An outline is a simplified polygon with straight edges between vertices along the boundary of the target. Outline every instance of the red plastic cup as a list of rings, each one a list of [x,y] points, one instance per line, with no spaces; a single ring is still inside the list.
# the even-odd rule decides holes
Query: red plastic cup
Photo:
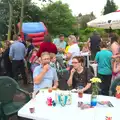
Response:
[[[50,94],[52,92],[52,88],[49,88],[48,91]]]
[[[78,92],[78,97],[81,98],[83,97],[83,92]]]

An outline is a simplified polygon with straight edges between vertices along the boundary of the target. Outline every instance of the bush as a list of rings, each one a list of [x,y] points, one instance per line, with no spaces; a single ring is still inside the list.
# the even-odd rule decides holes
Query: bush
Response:
[[[92,34],[95,30],[101,35],[99,36],[103,36],[105,33],[104,29],[96,28],[97,29],[93,28],[87,28],[85,29],[81,29],[79,35],[80,33],[80,42],[86,42],[88,39]]]

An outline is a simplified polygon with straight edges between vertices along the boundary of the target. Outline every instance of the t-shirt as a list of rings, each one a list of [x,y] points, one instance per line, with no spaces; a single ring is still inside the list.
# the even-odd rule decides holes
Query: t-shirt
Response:
[[[70,46],[67,46],[65,50],[65,53],[68,53],[68,48],[69,50]]]
[[[86,83],[90,83],[90,80],[93,76],[92,71],[91,73],[90,69],[86,68],[85,67],[82,73],[75,72],[73,76],[73,86],[72,84],[73,88],[78,88],[82,86],[83,87],[84,87],[88,84]]]
[[[51,67],[49,69],[44,76],[39,84],[34,84],[34,89],[35,91],[40,89],[47,88],[51,88],[53,83],[53,81],[54,81],[58,80],[57,73],[55,69]],[[42,65],[40,65],[36,67],[33,72],[33,78],[34,78],[40,74],[42,70],[43,70]]]
[[[40,57],[42,52],[46,52],[53,53],[57,54],[57,49],[55,45],[56,44],[54,44],[50,42],[43,42],[42,44],[41,42],[40,48],[37,54],[38,57]]]
[[[23,60],[26,54],[26,49],[23,43],[19,42],[20,41],[15,41],[10,47],[10,49],[9,56],[12,57],[12,60]]]
[[[72,58],[75,56],[79,56],[80,54],[80,49],[78,45],[79,44],[74,44],[70,46],[68,50],[68,53],[71,53],[72,55],[69,61],[68,62],[69,65],[72,65]]]
[[[98,35],[94,35],[90,37],[90,46],[91,52],[96,52],[100,50],[100,46],[99,48],[101,40],[101,39]]]
[[[66,42],[64,41],[60,41],[60,39],[58,38],[56,39],[54,39],[53,43],[55,44],[57,48],[61,48],[65,49],[66,47]]]
[[[33,44],[29,45],[28,47],[26,56],[28,57],[30,52],[34,49],[34,48]]]
[[[108,50],[102,50],[96,54],[95,60],[97,61],[98,65],[98,73],[104,75],[111,75],[112,73],[112,68],[111,64],[112,52]]]

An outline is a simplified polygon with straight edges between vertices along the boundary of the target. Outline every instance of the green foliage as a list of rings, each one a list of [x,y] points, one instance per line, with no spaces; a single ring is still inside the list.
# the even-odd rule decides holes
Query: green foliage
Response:
[[[96,28],[88,28],[84,29],[81,29],[80,32],[80,42],[86,42],[88,39],[92,34],[95,30],[101,35],[99,36],[103,36],[105,32],[104,29]]]
[[[52,2],[52,0],[40,0],[38,1],[47,2]]]
[[[74,18],[71,11],[69,8],[68,4],[64,4],[61,2],[60,1],[56,2],[51,2],[51,0],[39,0],[43,2],[48,2],[48,4],[42,7],[42,9],[40,9],[40,7],[35,4],[30,0],[25,0],[24,9],[24,17],[23,22],[36,22],[43,21],[48,28],[48,30],[53,36],[57,35],[61,33],[65,34],[67,36],[70,34],[74,33],[75,29],[73,26],[76,22],[75,17]],[[9,10],[9,6],[10,5],[6,4],[8,0],[1,0],[0,3],[0,35],[1,39],[6,39],[6,34],[8,30]],[[19,21],[20,23],[21,9],[21,0],[10,0],[12,4],[13,8],[12,29],[12,34],[17,33],[18,31],[16,33],[17,28],[17,25]]]
[[[104,7],[103,15],[113,12],[115,12],[116,11],[118,7],[116,5],[113,0],[107,0],[107,2],[105,6]]]
[[[24,10],[24,17],[23,21],[26,22],[31,22],[29,21],[35,22],[40,21],[40,19],[41,9],[39,8],[40,7],[31,2],[31,0],[25,0],[24,3],[25,1]],[[6,3],[7,0],[3,0],[1,1],[0,2],[0,26],[3,26],[1,27],[0,28],[0,39],[6,39],[6,35],[8,28],[9,12],[9,5],[7,4]],[[14,12],[13,10],[13,19],[12,23],[13,21],[12,28],[12,34],[17,30],[13,30],[18,28],[17,27],[18,22],[20,22],[21,6],[21,0],[11,0],[11,1],[13,8]]]
[[[84,29],[87,28],[87,23],[92,20],[95,19],[95,16],[92,11],[90,14],[86,14],[86,15],[79,14],[77,17],[78,24],[80,24],[80,28]]]
[[[69,8],[68,4],[64,4],[60,1],[59,1],[52,3],[48,3],[47,5],[42,7],[42,13],[40,19],[41,17],[41,22],[42,20],[45,24],[46,26],[47,24],[48,31],[52,34],[57,35],[61,33],[65,34],[66,36],[70,34],[74,31],[73,26],[74,25],[76,21],[75,22],[75,17],[73,17],[71,10]]]

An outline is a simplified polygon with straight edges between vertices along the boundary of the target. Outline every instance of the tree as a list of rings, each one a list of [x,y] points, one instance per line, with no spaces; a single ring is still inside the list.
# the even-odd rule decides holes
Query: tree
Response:
[[[20,34],[22,30],[22,26],[24,14],[24,0],[21,0],[21,12],[20,23],[20,27],[19,32]]]
[[[8,33],[7,40],[10,40],[11,39],[11,35],[12,25],[13,11],[13,7],[11,2],[12,1],[8,0],[9,8],[9,20]]]
[[[80,28],[84,28],[83,29],[87,28],[87,22],[91,21],[91,20],[95,19],[95,16],[92,11],[90,14],[82,15],[83,16],[79,15],[77,17],[78,24],[80,24]]]
[[[103,15],[113,12],[115,12],[116,11],[118,7],[116,5],[113,0],[107,0],[107,2],[105,6],[104,5]]]
[[[73,16],[68,4],[64,4],[60,1],[58,1],[56,2],[48,3],[47,5],[43,6],[41,10],[42,10],[42,14],[40,15],[41,21],[43,21],[47,27],[49,32],[54,35],[59,35],[57,34],[64,33],[66,35],[71,34],[69,33],[73,32],[73,26],[75,23],[75,17]]]
[[[4,3],[3,0],[0,1],[1,2],[0,7],[1,5],[1,12],[0,10],[1,16],[0,17],[1,17],[0,21],[2,22],[0,23],[4,22],[4,19],[6,19],[6,15],[7,14],[3,14],[7,12],[4,10],[4,8],[9,10],[7,15],[8,15],[9,18],[8,25],[9,23],[8,28],[8,32],[7,39],[10,40],[11,36],[12,22],[13,14],[13,10],[12,1],[10,0],[4,0]],[[4,17],[2,16],[4,15]]]
[[[5,4],[7,3],[5,2],[9,0],[1,0],[0,3],[0,38],[1,40],[6,39],[6,35],[8,30],[9,16],[9,7],[8,1],[7,4]],[[22,16],[23,21],[22,19],[22,21],[27,22],[34,21],[32,22],[39,21],[40,21],[40,17],[41,11],[39,7],[30,0],[23,0],[24,2],[24,20]],[[21,0],[11,0],[12,5],[13,9],[12,25],[12,34],[19,32],[15,30],[17,30],[17,25],[20,21],[21,11]]]
[[[52,2],[52,0],[40,0],[38,1],[47,2]]]

